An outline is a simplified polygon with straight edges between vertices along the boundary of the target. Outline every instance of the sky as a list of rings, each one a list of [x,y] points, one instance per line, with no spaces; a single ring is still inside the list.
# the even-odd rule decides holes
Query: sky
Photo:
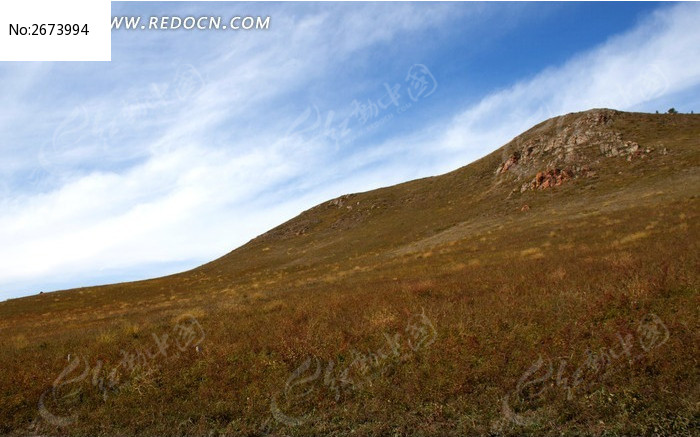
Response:
[[[112,2],[112,16],[209,16],[270,15],[270,29],[250,31],[180,30],[112,31],[112,62],[0,63],[0,300],[46,291],[149,278],[190,269],[219,257],[316,204],[346,193],[359,192],[454,170],[488,154],[533,125],[556,115],[602,107],[633,111],[700,111],[700,3],[286,3]]]

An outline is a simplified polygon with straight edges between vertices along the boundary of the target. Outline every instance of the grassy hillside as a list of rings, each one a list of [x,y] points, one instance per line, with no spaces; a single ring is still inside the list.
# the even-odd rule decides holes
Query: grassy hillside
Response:
[[[364,193],[346,195],[317,206],[217,260],[186,273],[146,281],[55,292],[0,303],[0,435],[458,435],[625,434],[696,435],[700,433],[699,312],[700,115],[656,115],[594,110],[546,120],[479,161],[447,174]]]

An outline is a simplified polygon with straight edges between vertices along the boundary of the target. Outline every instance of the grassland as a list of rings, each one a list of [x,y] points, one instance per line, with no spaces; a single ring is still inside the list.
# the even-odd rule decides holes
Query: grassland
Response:
[[[595,111],[564,116],[542,123],[483,159],[448,174],[343,197],[321,204],[215,261],[186,273],[146,281],[55,292],[0,303],[0,434],[27,435],[692,435],[700,434],[699,311],[700,116],[640,114]],[[587,170],[557,187],[521,191],[521,186],[559,159]],[[564,141],[503,173],[495,172],[515,151],[560,136]],[[611,133],[639,145],[642,152],[607,156],[604,150]],[[555,158],[558,150],[574,143],[575,157]],[[185,337],[183,327],[193,328],[194,337]]]

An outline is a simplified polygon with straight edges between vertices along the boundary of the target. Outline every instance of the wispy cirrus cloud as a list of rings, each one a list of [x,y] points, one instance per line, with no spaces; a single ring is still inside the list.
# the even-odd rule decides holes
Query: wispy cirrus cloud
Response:
[[[4,83],[14,83],[13,91],[5,94],[17,110],[1,115],[5,134],[3,152],[9,155],[2,168],[4,188],[0,216],[0,293],[35,292],[44,284],[82,284],[76,277],[94,278],[94,271],[123,271],[143,271],[143,266],[164,266],[167,270],[188,261],[191,266],[227,251],[297,212],[300,204],[306,205],[329,193],[296,193],[295,198],[281,199],[274,195],[259,199],[258,195],[323,165],[325,145],[284,136],[297,112],[273,113],[292,94],[319,80],[338,62],[376,44],[389,42],[400,33],[419,24],[423,31],[450,18],[448,7],[434,7],[418,21],[415,6],[360,5],[346,14],[318,7],[299,8],[281,7],[275,12],[275,32],[237,34],[233,40],[208,34],[165,37],[161,34],[139,35],[152,41],[137,42],[132,35],[116,36],[115,62],[109,67],[86,65],[7,68]],[[113,86],[84,89],[78,97],[52,91],[45,101],[26,97],[50,84],[54,75],[88,76],[106,71]],[[172,44],[173,38],[184,45],[170,53],[164,66],[153,66],[159,59],[159,48]],[[19,123],[31,124],[31,131],[9,129]],[[148,13],[148,7],[138,6],[135,13]],[[200,56],[191,56],[192,49],[202,51]],[[72,78],[61,83],[70,89]],[[114,77],[115,69],[124,79]]]
[[[520,81],[504,89],[496,91],[456,112],[453,116],[436,122],[423,131],[393,139],[376,149],[384,151],[385,159],[393,159],[409,150],[413,151],[413,161],[422,163],[422,168],[414,173],[416,177],[448,171],[483,156],[539,122],[558,115],[595,108],[610,108],[632,111],[665,112],[667,104],[688,110],[698,101],[697,88],[700,84],[700,30],[697,25],[700,14],[700,7],[695,4],[683,4],[674,7],[657,11],[628,32],[612,37],[602,45],[573,57],[563,65],[550,67],[531,78]],[[429,161],[433,166],[424,166]]]

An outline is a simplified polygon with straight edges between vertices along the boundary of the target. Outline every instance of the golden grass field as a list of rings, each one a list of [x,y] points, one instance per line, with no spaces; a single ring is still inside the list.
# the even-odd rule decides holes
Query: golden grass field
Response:
[[[213,262],[184,273],[145,281],[54,292],[0,303],[0,434],[100,436],[145,435],[343,435],[365,436],[560,435],[700,435],[699,263],[700,115],[640,114],[596,110],[549,119],[477,162],[447,174],[341,198],[321,204]],[[575,176],[549,188],[523,189],[537,174],[558,167],[571,168]],[[520,154],[514,166],[498,171],[516,151]]]

